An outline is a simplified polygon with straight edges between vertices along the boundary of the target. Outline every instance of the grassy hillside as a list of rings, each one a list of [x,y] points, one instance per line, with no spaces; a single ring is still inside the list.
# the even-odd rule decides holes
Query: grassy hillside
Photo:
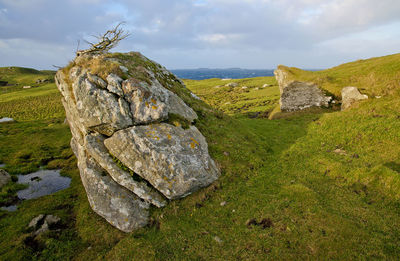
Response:
[[[340,97],[341,88],[348,86],[354,86],[358,88],[364,93],[372,97],[377,96],[394,95],[400,95],[400,54],[391,55],[364,60],[360,60],[340,65],[326,70],[314,72],[306,71],[292,67],[280,66],[280,68],[289,72],[290,78],[305,81],[310,81],[318,84],[323,89],[327,90],[335,95],[335,96]]]
[[[76,166],[76,160],[69,147],[70,134],[67,126],[63,125],[64,115],[55,86],[49,87],[54,93],[38,88],[23,92],[0,94],[0,116],[15,117],[18,122],[0,124],[0,162],[6,163],[6,169],[13,174],[35,170],[40,166],[63,169],[62,173],[72,178],[72,186],[68,189],[39,199],[24,201],[16,213],[0,212],[0,260],[61,260],[65,259],[86,260],[237,260],[316,259],[399,259],[400,255],[400,106],[398,87],[388,88],[381,99],[370,99],[345,112],[311,111],[272,121],[263,117],[263,112],[271,110],[278,102],[279,92],[274,79],[270,77],[225,81],[214,79],[199,81],[184,81],[188,87],[205,102],[197,108],[201,118],[196,124],[208,141],[210,153],[222,170],[221,179],[214,184],[184,199],[171,202],[164,209],[151,209],[152,222],[150,226],[129,234],[120,232],[94,213],[90,208]],[[396,55],[343,65],[323,72],[307,72],[291,69],[301,77],[336,76],[329,86],[333,93],[340,85],[354,85],[372,72],[359,65],[375,63],[374,75],[388,83],[397,81],[398,70],[388,70],[387,63],[398,69],[400,61],[394,62]],[[61,231],[43,235],[35,245],[29,242],[26,226],[32,218],[41,213],[60,215],[64,226]],[[14,186],[1,190],[3,199],[12,194]],[[386,89],[370,84],[365,92]],[[214,87],[238,81],[239,87]],[[265,82],[274,86],[261,88]],[[353,73],[348,73],[344,68],[352,68]]]
[[[17,67],[0,67],[0,81],[4,81],[8,82],[8,86],[0,86],[0,94],[16,91],[21,91],[23,86],[28,86],[37,87],[45,84],[37,84],[36,81],[40,79],[40,80],[44,80],[48,79],[50,82],[54,82],[55,71],[51,71],[47,70],[41,71],[29,68]]]

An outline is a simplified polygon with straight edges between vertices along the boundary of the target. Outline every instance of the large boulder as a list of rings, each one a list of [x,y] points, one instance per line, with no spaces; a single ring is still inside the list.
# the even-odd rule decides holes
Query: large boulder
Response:
[[[368,99],[368,96],[360,93],[358,89],[356,87],[352,87],[351,86],[347,87],[344,87],[341,92],[342,100],[342,102],[341,109],[344,110],[350,107],[356,102],[361,100]]]
[[[167,203],[166,198],[171,199],[181,198],[215,181],[219,175],[219,171],[208,153],[208,147],[205,138],[193,124],[197,118],[197,114],[187,103],[194,102],[194,98],[181,81],[163,67],[138,53],[116,54],[80,55],[68,66],[58,71],[56,75],[56,83],[62,95],[62,102],[66,112],[66,118],[72,134],[71,146],[77,158],[81,177],[90,205],[94,211],[120,230],[127,232],[147,225],[150,205],[163,208]],[[179,126],[188,126],[187,130]]]
[[[282,89],[280,101],[281,111],[296,111],[315,106],[319,107],[323,106],[328,107],[332,97],[325,95],[322,90],[318,88],[315,84],[297,81],[293,81],[287,85]]]

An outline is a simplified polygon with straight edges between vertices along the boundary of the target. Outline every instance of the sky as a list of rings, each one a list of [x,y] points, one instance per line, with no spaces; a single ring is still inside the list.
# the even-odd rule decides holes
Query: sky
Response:
[[[138,51],[170,69],[213,68],[227,68],[236,67],[254,69],[273,69],[279,64],[311,69],[320,69],[332,67],[350,61],[391,54],[400,52],[400,0],[57,0],[0,0],[0,66],[20,66],[41,69],[54,69],[53,65],[63,66],[73,59],[79,42],[79,49],[87,49],[86,41],[95,41],[94,35],[99,35],[124,20],[123,29],[131,34],[112,51],[126,52]]]

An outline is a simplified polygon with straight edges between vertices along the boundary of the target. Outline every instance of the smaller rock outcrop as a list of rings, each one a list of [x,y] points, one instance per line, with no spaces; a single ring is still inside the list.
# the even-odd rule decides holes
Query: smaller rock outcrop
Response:
[[[328,107],[332,99],[332,97],[326,95],[316,84],[307,82],[295,81],[289,72],[287,67],[281,65],[273,72],[279,85],[280,92],[281,96],[280,101],[280,107],[281,111],[296,111],[305,109],[313,106],[320,107]]]
[[[350,107],[356,102],[361,100],[368,99],[368,96],[360,93],[358,89],[356,87],[352,87],[350,86],[348,87],[344,87],[341,92],[342,98],[342,102],[341,109],[344,110],[348,109]]]
[[[281,111],[296,111],[305,109],[314,106],[319,107],[323,106],[328,107],[332,97],[325,95],[322,90],[318,88],[315,84],[303,82],[294,81],[285,86],[282,90],[281,95],[280,101]]]
[[[5,170],[1,169],[0,170],[0,188],[1,188],[5,185],[11,181],[11,177]]]

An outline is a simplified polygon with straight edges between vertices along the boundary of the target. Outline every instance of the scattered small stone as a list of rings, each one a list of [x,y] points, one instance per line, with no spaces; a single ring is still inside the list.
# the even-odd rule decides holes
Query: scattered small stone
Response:
[[[339,149],[335,149],[333,152],[340,155],[346,155],[347,154],[346,151],[338,148]]]
[[[5,185],[11,181],[11,177],[9,173],[2,169],[0,169],[0,188],[1,188]]]
[[[375,96],[375,98],[379,99],[383,96]]]
[[[264,88],[266,87],[273,86],[269,84],[264,84],[262,87]]]
[[[30,89],[32,87],[30,86],[23,86],[23,89]]]
[[[242,89],[247,89],[248,87],[247,86],[243,86]]]
[[[130,70],[126,67],[121,65],[121,66],[118,67],[125,73],[126,73]]]
[[[230,154],[230,153],[225,151],[223,154],[226,156],[229,156]]]
[[[233,82],[227,84],[224,86],[229,87],[236,87],[240,84]]]
[[[259,90],[259,88],[257,87],[255,88],[253,89],[255,90]]]
[[[218,85],[213,88],[219,88],[223,86],[220,85]]]
[[[4,117],[0,119],[0,123],[13,122],[14,120],[14,119],[6,117]]]
[[[191,93],[191,96],[196,99],[199,100],[201,100],[198,96],[193,93]]]
[[[233,78],[224,78],[220,80],[224,81],[233,80],[231,79]]]
[[[214,240],[218,243],[220,244],[223,243],[222,239],[217,236],[214,236]]]
[[[232,213],[235,213],[237,211],[234,209],[233,208]]]
[[[224,201],[220,203],[220,206],[224,206],[228,203],[225,201]]]
[[[43,220],[45,217],[45,215],[43,214],[41,214],[37,216],[31,220],[28,226],[29,228],[33,228],[35,229],[40,225],[41,225]]]
[[[33,236],[37,236],[46,232],[47,232],[53,228],[59,223],[61,219],[57,216],[41,214],[36,217],[32,219],[28,226],[29,228],[33,228],[34,232],[33,231]]]
[[[50,227],[54,225],[57,225],[60,221],[61,219],[59,217],[51,215],[47,215],[45,219],[45,223],[47,223]]]

